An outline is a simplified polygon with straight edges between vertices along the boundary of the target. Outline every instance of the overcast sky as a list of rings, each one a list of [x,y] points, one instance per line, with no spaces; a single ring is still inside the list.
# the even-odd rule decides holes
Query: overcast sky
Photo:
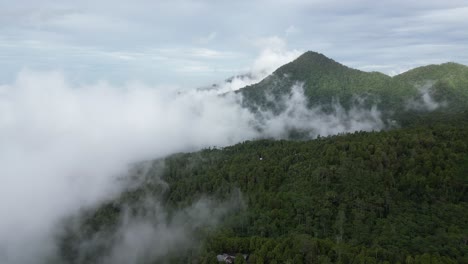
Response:
[[[0,0],[0,83],[10,83],[22,69],[62,71],[71,80],[79,82],[93,82],[100,79],[115,82],[138,81],[150,84],[174,85],[180,87],[198,86],[251,70],[255,60],[264,49],[272,46],[275,52],[318,51],[346,65],[369,71],[377,70],[391,75],[419,65],[452,61],[468,64],[468,0],[437,0],[415,1],[402,0],[384,1],[362,0],[339,1],[335,0],[261,0],[255,1],[233,0],[154,0],[150,1],[98,0],[69,1],[65,0]]]

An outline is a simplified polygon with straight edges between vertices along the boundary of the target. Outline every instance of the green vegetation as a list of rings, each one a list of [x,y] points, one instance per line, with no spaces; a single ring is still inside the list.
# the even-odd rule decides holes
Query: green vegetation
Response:
[[[89,233],[111,229],[119,215],[120,207],[137,205],[142,197],[157,196],[169,208],[182,208],[207,195],[222,200],[228,199],[233,191],[240,189],[247,205],[244,210],[236,210],[226,216],[218,228],[203,231],[205,238],[201,246],[187,254],[170,257],[172,263],[212,263],[215,255],[224,252],[240,252],[250,254],[249,263],[468,263],[468,194],[468,115],[464,114],[452,117],[444,122],[421,119],[414,121],[412,127],[397,130],[367,133],[363,132],[322,138],[306,142],[265,140],[246,142],[222,149],[207,149],[197,153],[174,155],[165,159],[162,173],[156,165],[146,176],[160,175],[171,187],[165,193],[155,185],[147,185],[138,190],[126,194],[118,201],[106,205],[87,217],[82,229]],[[73,243],[67,242],[63,248],[63,255],[70,254]]]
[[[167,254],[164,260],[148,260],[148,263],[217,263],[216,255],[222,253],[238,254],[235,263],[245,263],[240,253],[249,254],[249,263],[468,263],[468,67],[453,63],[421,67],[393,77],[374,72],[370,73],[348,68],[318,53],[307,52],[296,60],[282,67],[258,84],[240,90],[248,107],[281,110],[277,100],[286,94],[297,81],[304,83],[304,91],[311,104],[327,105],[338,99],[345,108],[352,106],[355,95],[366,99],[367,106],[377,104],[380,109],[397,120],[401,128],[389,131],[373,132],[358,132],[306,141],[263,140],[251,141],[220,149],[206,149],[196,153],[181,153],[154,162],[150,170],[137,172],[145,177],[145,184],[98,208],[86,211],[79,219],[66,224],[66,232],[60,238],[62,263],[99,263],[102,256],[107,255],[123,211],[136,214],[146,209],[139,206],[149,199],[158,200],[168,211],[167,219],[202,198],[207,196],[224,203],[240,192],[246,207],[231,209],[223,216],[220,225],[201,227],[195,230],[192,239],[203,241],[186,250],[177,248]],[[404,110],[408,99],[418,95],[418,88],[432,86],[431,94],[439,102],[446,102],[447,106],[433,112]],[[160,177],[167,185],[161,184]]]
[[[292,86],[298,82],[303,83],[305,94],[308,98],[311,105],[327,105],[337,99],[346,109],[352,105],[353,99],[357,96],[365,99],[368,106],[375,104],[384,112],[392,112],[404,110],[407,99],[418,95],[418,89],[429,84],[434,86],[435,99],[447,101],[450,105],[462,106],[465,110],[468,106],[468,67],[460,64],[450,63],[420,67],[394,77],[376,72],[365,72],[347,67],[321,54],[309,51],[302,55],[294,61],[281,67],[259,83],[244,88],[238,91],[244,95],[246,105],[253,108],[273,109],[277,111],[279,106],[275,103],[284,95],[288,94]],[[269,97],[264,95],[272,96],[274,100],[268,100]]]
[[[447,106],[447,110],[451,110],[448,112],[455,112],[468,107],[468,67],[457,63],[446,63],[439,65],[431,65],[414,69],[394,77],[394,79],[411,84],[417,87],[425,86],[432,86],[432,94],[435,100],[440,102],[444,101],[448,102]]]

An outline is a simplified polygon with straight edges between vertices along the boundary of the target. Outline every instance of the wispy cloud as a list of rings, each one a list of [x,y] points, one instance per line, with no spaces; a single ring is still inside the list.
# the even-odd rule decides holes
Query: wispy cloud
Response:
[[[357,106],[348,112],[337,104],[332,112],[321,111],[320,106],[310,109],[300,85],[294,87],[290,94],[281,99],[280,104],[287,106],[284,111],[278,114],[267,111],[258,114],[242,107],[242,97],[234,92],[221,97],[215,90],[192,90],[179,93],[167,87],[150,87],[136,83],[118,87],[102,82],[89,85],[71,85],[61,73],[41,73],[28,71],[21,73],[14,82],[0,87],[0,181],[0,210],[9,214],[0,220],[0,262],[10,264],[37,263],[56,253],[55,238],[57,223],[80,208],[92,206],[116,196],[125,186],[126,182],[120,180],[128,171],[128,165],[143,160],[149,160],[177,152],[197,150],[204,147],[229,145],[246,140],[266,137],[285,138],[291,129],[306,131],[312,137],[361,130],[381,129],[383,125],[378,109],[368,109]]]

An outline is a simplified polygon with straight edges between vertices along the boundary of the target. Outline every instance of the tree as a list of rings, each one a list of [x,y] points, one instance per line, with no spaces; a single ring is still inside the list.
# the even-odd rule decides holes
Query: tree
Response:
[[[245,264],[246,262],[244,256],[242,254],[238,253],[239,254],[236,254],[234,262],[236,264]]]

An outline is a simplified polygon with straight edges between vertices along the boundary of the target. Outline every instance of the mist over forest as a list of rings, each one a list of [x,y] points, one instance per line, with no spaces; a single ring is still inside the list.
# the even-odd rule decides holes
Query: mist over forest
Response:
[[[345,4],[334,1],[291,1],[219,3],[204,1],[159,1],[130,5],[124,1],[87,3],[21,0],[17,3],[0,3],[0,99],[0,264],[57,263],[468,263],[468,62],[465,41],[457,36],[464,30],[467,5],[461,1],[414,4],[399,2],[377,5],[368,1],[353,1]]]

